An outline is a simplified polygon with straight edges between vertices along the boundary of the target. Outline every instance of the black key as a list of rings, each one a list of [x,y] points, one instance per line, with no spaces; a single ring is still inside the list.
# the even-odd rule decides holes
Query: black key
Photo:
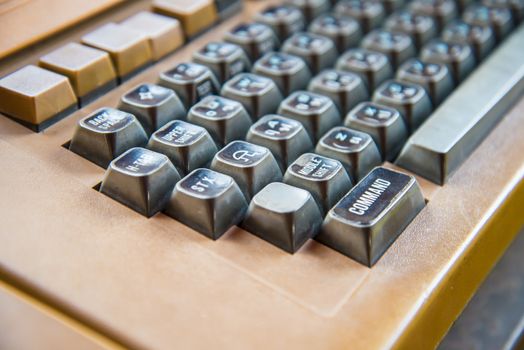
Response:
[[[135,117],[131,114],[111,108],[101,108],[78,122],[72,139],[69,148],[72,151],[100,166],[106,168],[112,160],[123,153],[127,150],[133,147],[145,146],[148,138],[143,128]]]
[[[312,140],[315,142],[328,130],[334,126],[340,124],[341,120],[340,114],[333,102],[327,97],[306,91],[297,91],[284,100],[280,105],[278,110],[278,114],[282,115],[301,122],[307,131]]]
[[[150,217],[159,211],[163,210],[169,200],[170,195],[173,188],[180,177],[176,169],[165,155],[142,148],[137,147],[129,150],[111,162],[106,172],[100,188],[101,192],[129,207],[143,215]]]
[[[219,84],[216,78],[212,72],[208,67],[198,64],[189,62],[178,64],[175,68],[160,74],[160,84],[174,90],[188,109],[192,105],[208,95],[217,94],[219,90]]]
[[[458,84],[464,80],[473,70],[475,66],[475,58],[469,45],[465,44],[451,43],[447,43],[439,39],[436,39],[425,45],[421,52],[420,56],[423,61],[431,63],[446,64],[453,77],[455,84]]]
[[[326,14],[318,17],[309,25],[308,31],[315,34],[330,38],[338,49],[339,53],[341,53],[352,47],[356,47],[361,39],[362,35],[359,23],[354,19],[350,17],[346,17],[335,14]]]
[[[145,131],[150,134],[173,119],[184,119],[186,115],[186,110],[182,102],[173,90],[154,84],[141,84],[122,96],[119,107],[120,110],[133,114],[143,126]]]
[[[243,105],[250,115],[253,121],[267,114],[273,113],[277,110],[278,106],[282,100],[282,95],[274,82],[270,79],[259,75],[247,73],[243,73],[236,76],[224,84],[222,88],[221,95],[239,102]]]
[[[403,117],[408,129],[408,132],[411,133],[415,130],[428,118],[432,111],[432,105],[428,95],[424,88],[416,84],[402,82],[395,80],[391,80],[384,83],[377,89],[373,95],[373,102],[394,108],[400,112]]]
[[[401,115],[396,109],[371,102],[363,102],[350,111],[345,118],[344,125],[352,129],[363,132],[371,136],[379,149],[383,161],[391,161],[395,159],[407,139],[408,134],[406,125]]]
[[[343,54],[337,61],[335,69],[352,72],[359,75],[366,84],[369,92],[371,92],[384,81],[392,77],[393,73],[392,67],[386,55],[381,53],[360,48],[356,49],[352,49]]]
[[[300,32],[294,34],[283,43],[282,47],[282,51],[299,57],[303,59],[309,67],[312,73],[316,74],[323,69],[332,66],[335,62],[338,54],[333,42],[327,37],[305,32]]]
[[[506,8],[491,8],[479,5],[472,5],[465,10],[462,17],[465,22],[471,25],[475,25],[487,27],[492,27],[497,42],[501,42],[511,31],[513,27],[513,21],[511,11]]]
[[[253,69],[254,73],[270,78],[274,81],[284,96],[288,95],[294,91],[305,89],[311,77],[310,70],[303,60],[299,57],[280,52],[272,52],[265,55],[255,62]]]
[[[375,30],[367,34],[364,38],[361,44],[362,47],[369,50],[380,52],[388,56],[393,68],[394,69],[398,68],[399,65],[409,58],[415,55],[416,51],[415,47],[410,36],[403,33],[395,33],[390,31],[379,29],[380,30]]]
[[[233,141],[226,146],[216,154],[211,164],[211,168],[216,171],[229,175],[235,180],[245,197],[248,201],[265,186],[271,182],[280,181],[282,178],[282,173],[275,159],[270,150],[265,147],[242,141]]]
[[[410,3],[409,7],[414,14],[424,15],[433,17],[437,25],[440,30],[447,24],[457,16],[458,12],[456,4],[454,0],[415,0]]]
[[[477,62],[481,61],[492,51],[495,46],[496,41],[491,27],[484,26],[470,25],[462,21],[454,21],[445,27],[441,36],[443,41],[450,43],[455,43],[465,45],[469,44],[472,49]]]
[[[277,37],[271,28],[266,25],[258,23],[246,23],[242,24],[239,24],[230,31],[225,34],[224,40],[239,46],[246,52],[251,61],[254,61],[265,54],[277,49],[279,45]]]
[[[424,44],[437,35],[437,27],[432,17],[421,15],[417,15],[409,11],[400,11],[389,16],[385,24],[385,28],[392,31],[405,33],[412,37],[416,48],[420,49]]]
[[[360,102],[368,99],[369,95],[367,89],[367,87],[360,77],[360,76],[354,73],[330,69],[323,71],[312,79],[307,90],[329,97],[334,102],[342,116],[346,114],[352,108]]]
[[[284,183],[306,190],[312,195],[318,205],[320,210],[323,215],[334,205],[351,189],[352,185],[350,178],[340,162],[336,160],[311,153],[305,153],[292,163],[288,168],[284,176]]]
[[[301,123],[295,120],[277,115],[274,114],[263,117],[250,127],[246,140],[252,143],[267,147],[273,154],[280,166],[284,171],[297,157],[313,148],[313,144],[307,132],[304,128]]]
[[[214,74],[220,83],[222,83],[237,74],[243,72],[249,71],[251,67],[250,62],[246,54],[241,47],[235,44],[222,42],[210,42],[201,49],[193,54],[193,58],[194,62],[207,66]]]
[[[309,22],[318,16],[328,11],[331,5],[329,0],[284,0],[285,4],[289,5],[294,6],[300,9],[306,21]]]
[[[236,101],[222,97],[213,95],[207,97],[200,101],[191,108],[188,114],[188,121],[195,124],[203,127],[208,131],[215,142],[220,146],[222,146],[232,141],[244,139],[245,135],[252,123],[249,115],[242,104]]]
[[[450,72],[445,64],[427,63],[415,58],[406,62],[397,70],[396,79],[401,80],[399,81],[420,85],[426,90],[432,102],[433,106],[437,106],[439,104],[452,92],[454,85],[453,79]]]
[[[287,5],[281,5],[279,6],[271,6],[259,13],[255,14],[254,19],[257,22],[265,24],[271,27],[281,42],[282,42],[293,34],[304,29],[305,25],[305,20],[300,10],[293,6]]]
[[[341,15],[351,17],[359,21],[362,31],[366,33],[380,26],[385,16],[385,11],[383,5],[379,1],[357,0],[340,0],[335,7],[334,12]]]
[[[421,190],[415,178],[408,175],[381,167],[376,168],[358,184],[330,210],[323,223],[321,231],[316,237],[318,241],[370,267],[375,264],[388,248],[422,209],[426,205]]]
[[[314,152],[340,161],[351,176],[354,182],[358,181],[368,173],[372,168],[381,164],[381,155],[376,145],[371,136],[365,133],[344,127],[337,127],[332,129],[321,138],[316,147]]]
[[[215,154],[218,150],[209,133],[202,127],[179,120],[175,120],[167,124],[152,135],[146,148],[166,155],[177,169],[180,174],[184,175],[192,171],[197,168],[207,166]]]
[[[196,169],[177,183],[172,193],[171,198],[166,208],[166,214],[172,217],[206,236],[215,240],[221,236],[229,229],[243,220],[247,207],[247,203],[238,186],[230,176],[207,169]]]

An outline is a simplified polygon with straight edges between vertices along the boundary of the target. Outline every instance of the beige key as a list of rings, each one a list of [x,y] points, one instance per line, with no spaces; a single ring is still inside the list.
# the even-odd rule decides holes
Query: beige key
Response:
[[[185,32],[188,37],[191,37],[210,27],[211,25],[217,21],[217,13],[213,0],[155,0],[153,3],[153,7],[156,12],[177,18],[181,22]]]
[[[33,65],[28,65],[0,79],[0,112],[8,115],[16,119],[35,130],[39,131],[48,126],[54,121],[76,109],[77,105],[77,100],[68,78],[64,76]]]
[[[110,89],[116,86],[116,73],[108,53],[100,50],[75,43],[70,43],[55,50],[40,58],[39,65],[42,67],[64,75],[68,77],[75,93],[82,104],[86,104]]]
[[[157,60],[178,48],[184,43],[184,38],[182,28],[180,22],[176,19],[145,11],[143,11],[127,19],[120,23],[121,25],[140,32],[148,38],[153,60]]]
[[[147,38],[144,34],[124,26],[113,23],[109,23],[82,37],[82,43],[108,52],[110,55],[116,69],[118,76],[123,79],[151,61],[152,57]]]

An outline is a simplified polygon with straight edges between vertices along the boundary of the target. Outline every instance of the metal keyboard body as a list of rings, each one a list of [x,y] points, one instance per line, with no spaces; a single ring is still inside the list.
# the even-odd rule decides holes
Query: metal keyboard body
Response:
[[[522,98],[500,121],[448,180],[444,187],[417,177],[428,204],[371,270],[311,239],[296,254],[290,255],[239,228],[232,229],[215,242],[163,214],[148,219],[92,189],[103,179],[104,170],[63,147],[71,138],[74,127],[81,118],[104,106],[116,107],[122,95],[141,82],[157,82],[158,74],[191,59],[192,52],[213,40],[220,40],[224,32],[267,6],[269,2],[252,2],[240,14],[227,20],[94,102],[38,134],[0,115],[0,154],[4,170],[0,174],[0,210],[3,219],[0,231],[0,279],[38,300],[53,310],[44,313],[56,316],[70,329],[102,345],[131,348],[272,348],[293,347],[305,349],[324,348],[380,349],[385,348],[425,348],[434,346],[441,338],[524,221],[522,206],[524,202],[524,138],[524,102]],[[147,1],[135,1],[128,9],[108,14],[85,24],[67,38],[61,37],[35,49],[35,53],[45,52],[115,18],[121,19],[146,7]],[[32,62],[39,56],[26,52],[16,65]],[[0,69],[2,75],[14,67],[15,60],[8,59]]]

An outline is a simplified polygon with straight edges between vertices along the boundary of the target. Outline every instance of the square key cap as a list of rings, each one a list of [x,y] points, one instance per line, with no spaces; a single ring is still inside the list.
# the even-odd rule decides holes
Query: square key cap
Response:
[[[282,42],[293,34],[302,30],[305,28],[305,20],[300,10],[294,6],[286,5],[280,5],[276,6],[271,6],[260,12],[254,15],[254,21],[268,25],[275,33],[280,41]]]
[[[336,160],[311,153],[305,153],[293,162],[288,168],[284,176],[284,183],[307,190],[313,197],[318,205],[322,214],[326,213],[351,189],[352,185],[350,178],[341,163]]]
[[[288,96],[291,92],[306,88],[308,83],[311,78],[311,74],[308,67],[302,59],[296,56],[280,52],[270,52],[255,62],[253,69],[254,73],[270,78],[273,80],[284,96]]]
[[[199,64],[207,66],[214,74],[220,83],[222,83],[239,73],[249,71],[251,67],[251,64],[246,54],[241,47],[235,44],[222,42],[210,42],[201,49],[193,53],[193,61]]]
[[[317,233],[320,227],[322,219],[319,209],[312,196],[308,191],[279,182],[275,182],[268,185],[257,194],[250,203],[246,216],[242,224],[243,228],[255,235],[290,253],[295,253],[309,238],[313,238]]]
[[[254,124],[250,128],[246,138],[247,141],[266,147],[272,152],[281,167],[284,171],[299,155],[312,149],[313,143],[301,123],[295,120],[277,115],[273,114],[264,116]]]
[[[487,27],[491,27],[494,33],[497,42],[501,42],[511,31],[513,27],[513,21],[511,11],[506,8],[491,8],[480,5],[472,5],[465,10],[462,17],[465,22],[471,25],[475,25]]]
[[[387,55],[394,69],[398,68],[399,65],[409,58],[415,55],[416,51],[415,47],[410,36],[406,34],[379,29],[378,30],[374,30],[365,36],[361,44],[362,47],[369,50],[380,52]]]
[[[227,98],[240,102],[245,108],[250,115],[252,120],[254,121],[266,114],[274,113],[277,109],[279,104],[282,100],[282,96],[279,90],[275,84],[271,79],[259,75],[248,73],[241,73],[228,81],[224,84],[221,91],[221,95]]]
[[[490,27],[485,26],[471,25],[459,20],[460,21],[455,21],[447,25],[442,32],[441,36],[443,40],[448,43],[469,44],[473,51],[477,63],[483,60],[493,49],[496,43],[493,31]]]
[[[277,49],[279,45],[279,41],[274,32],[269,26],[259,23],[244,23],[236,26],[230,31],[225,34],[224,40],[239,46],[246,52],[251,61],[254,61],[265,54]]]
[[[275,159],[270,150],[265,147],[242,141],[233,141],[226,146],[216,154],[211,164],[211,168],[216,171],[226,174],[232,177],[239,186],[246,199],[249,200],[259,191],[269,183],[282,180],[282,173]]]
[[[184,29],[186,36],[192,37],[210,27],[216,22],[218,18],[215,5],[212,0],[153,0],[153,9],[157,12],[172,17],[174,17],[180,21]]]
[[[408,129],[409,134],[414,131],[428,118],[432,111],[432,104],[427,93],[422,86],[417,84],[407,83],[396,80],[391,80],[384,83],[376,89],[373,95],[373,102],[391,107],[399,111],[403,117]]]
[[[524,0],[481,0],[481,4],[489,8],[501,8],[510,10],[513,20],[514,24],[517,25],[524,19]]]
[[[309,22],[318,16],[328,11],[330,7],[330,3],[329,0],[285,0],[284,3],[288,5],[296,7],[300,9],[306,21]]]
[[[316,240],[369,267],[375,264],[378,260],[421,210],[426,205],[418,184],[414,177],[382,167],[378,167],[374,169],[331,209],[324,220],[321,231],[316,237]]]
[[[244,107],[239,102],[218,96],[213,95],[206,97],[197,103],[190,109],[187,117],[189,122],[202,126],[208,131],[215,142],[220,146],[227,144],[232,141],[244,139],[247,132],[252,123],[251,119]]]
[[[141,84],[123,95],[121,99],[119,109],[135,115],[149,135],[153,132],[173,119],[185,119],[186,111],[184,106],[173,90],[154,84]]]
[[[309,26],[308,31],[315,34],[330,38],[335,45],[339,53],[341,53],[352,47],[357,47],[362,35],[359,23],[354,18],[342,16],[335,14],[324,14],[313,20]]]
[[[352,129],[360,131],[368,134],[372,137],[379,149],[383,160],[391,161],[395,159],[407,139],[408,134],[405,123],[401,115],[396,109],[370,102],[363,102],[350,111],[345,118],[344,125]]]
[[[329,38],[319,35],[306,32],[299,32],[294,34],[284,42],[281,49],[283,52],[297,56],[304,60],[313,74],[316,74],[323,69],[332,66],[336,61],[338,54],[333,42]]]
[[[312,79],[307,90],[329,97],[334,102],[340,112],[341,115],[345,115],[352,108],[357,104],[368,99],[369,95],[365,84],[360,77],[360,76],[354,73],[330,69],[328,70],[324,70]]]
[[[393,73],[392,67],[387,56],[382,53],[361,48],[349,50],[339,57],[336,64],[336,69],[339,70],[351,72],[359,75],[366,84],[370,93],[379,85],[384,81],[392,77]]]
[[[215,154],[218,150],[209,133],[202,127],[179,120],[175,120],[170,122],[153,134],[150,139],[147,148],[166,155],[177,169],[180,174],[186,174],[197,168],[207,166]]]
[[[381,157],[377,147],[371,136],[365,133],[344,127],[335,127],[323,136],[318,143],[315,149],[315,153],[338,160],[341,162],[351,176],[355,183],[365,176],[372,168],[381,164]]]
[[[359,0],[340,0],[334,8],[334,12],[341,15],[351,17],[359,21],[363,33],[367,33],[373,29],[379,27],[382,23],[385,16],[385,11],[383,6],[379,1]]]
[[[416,48],[419,50],[424,44],[437,35],[437,25],[432,17],[423,15],[416,14],[411,11],[400,11],[389,16],[385,24],[385,28],[392,31],[404,33],[410,35],[413,39]]]
[[[413,0],[409,5],[409,7],[413,13],[418,14],[430,16],[434,19],[437,25],[439,30],[440,30],[458,15],[458,10],[456,5],[455,0]]]
[[[194,104],[206,96],[219,93],[219,84],[216,77],[208,67],[195,63],[187,62],[178,64],[175,68],[160,74],[160,85],[173,89],[180,98],[186,107],[189,108]]]
[[[101,192],[147,217],[150,217],[159,211],[163,210],[169,200],[171,192],[177,181],[180,181],[180,176],[175,168],[165,155],[142,148],[137,147],[129,150],[111,162],[106,172],[100,188]]]
[[[307,91],[297,91],[284,100],[280,105],[278,110],[278,114],[298,121],[302,123],[312,140],[315,142],[328,130],[334,126],[340,124],[341,120],[340,114],[332,100],[325,96]]]
[[[451,73],[455,83],[458,84],[464,80],[474,69],[476,62],[469,44],[448,43],[436,38],[424,46],[420,54],[420,57],[423,61],[433,63],[446,64]]]
[[[172,193],[171,198],[166,208],[166,214],[212,239],[216,240],[233,226],[241,222],[247,209],[247,203],[238,186],[231,177],[208,169],[196,169],[177,183]]]
[[[136,118],[131,114],[111,108],[101,108],[88,116],[80,120],[77,125],[69,147],[70,150],[76,153],[100,166],[106,168],[113,159],[133,147],[144,146],[147,142],[147,136],[144,130]]]

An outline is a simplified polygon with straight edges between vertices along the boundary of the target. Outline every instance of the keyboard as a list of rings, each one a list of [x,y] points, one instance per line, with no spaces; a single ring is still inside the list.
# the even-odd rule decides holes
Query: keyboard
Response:
[[[49,21],[63,2],[12,1],[0,4],[0,17],[29,26],[39,8],[48,17],[0,44],[0,149],[3,161],[1,208],[3,214],[0,251],[0,303],[8,312],[0,317],[0,324],[24,323],[0,341],[3,348],[56,347],[56,339],[85,348],[322,347],[366,349],[435,347],[522,225],[524,142],[518,133],[524,132],[524,35],[522,2],[433,0],[212,1],[208,0],[100,1],[71,8]],[[35,335],[34,343],[20,335],[25,331]],[[61,335],[52,339],[36,328]]]

